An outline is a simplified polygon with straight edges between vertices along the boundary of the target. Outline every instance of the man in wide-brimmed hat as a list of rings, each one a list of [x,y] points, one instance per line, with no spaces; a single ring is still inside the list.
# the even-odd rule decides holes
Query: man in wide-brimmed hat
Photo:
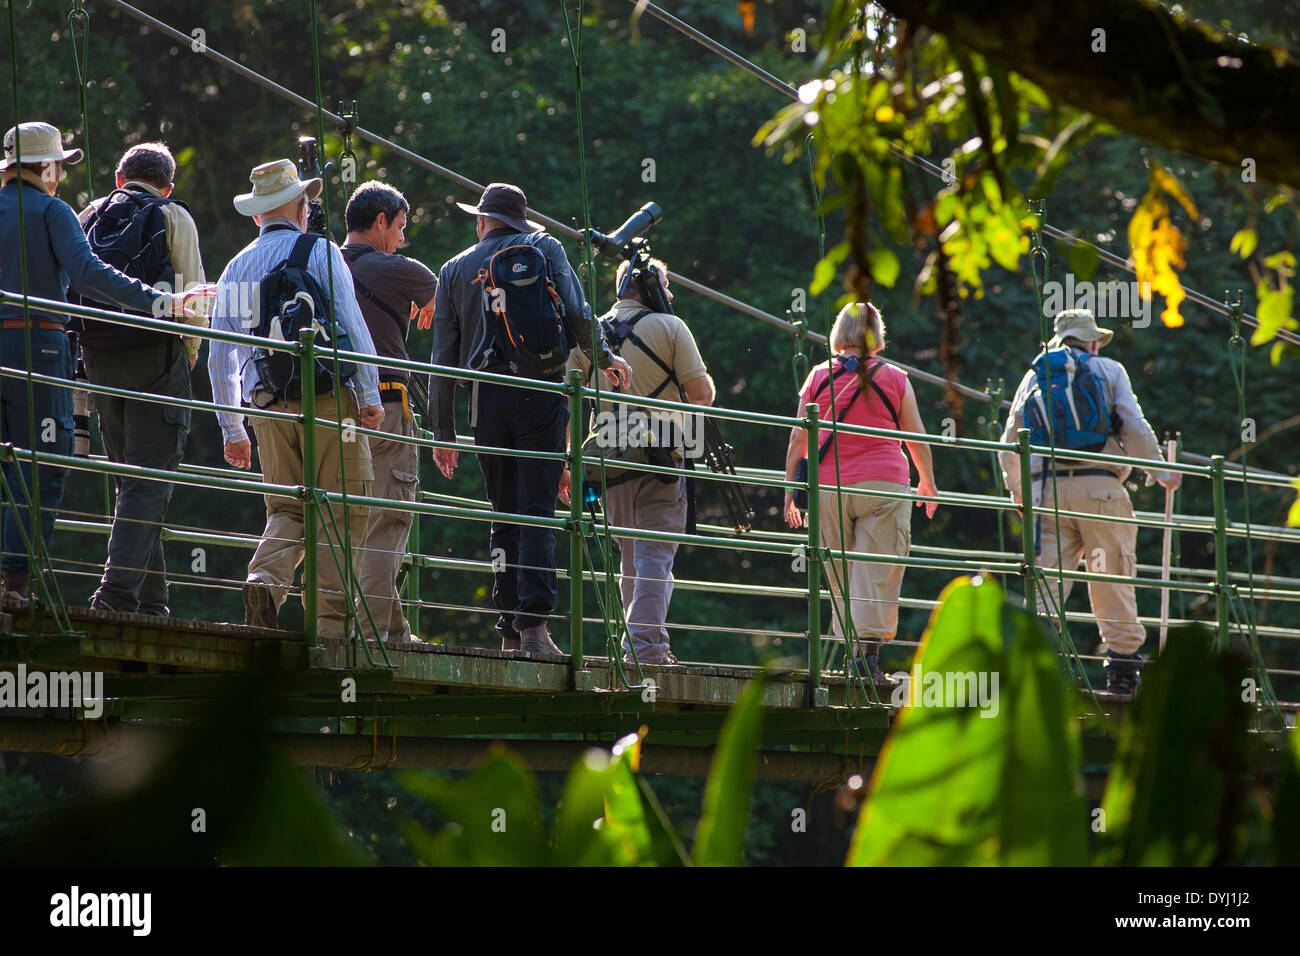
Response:
[[[65,148],[60,130],[45,122],[28,122],[11,129],[4,135],[0,180],[0,283],[6,293],[66,302],[69,289],[98,300],[153,315],[185,313],[184,296],[165,293],[128,276],[100,260],[89,245],[73,210],[55,195],[65,165],[82,161],[82,150]],[[0,385],[0,441],[50,454],[69,455],[72,447],[72,388],[33,382],[34,408],[28,409],[27,381],[5,377]],[[66,331],[67,315],[40,311],[9,302],[0,304],[0,348],[4,366],[71,380],[75,369]],[[62,500],[66,469],[43,464],[33,470],[31,465],[8,462],[3,466],[9,485],[20,497],[34,487],[39,489],[40,530],[30,547],[49,553],[55,517]],[[6,504],[3,519],[3,593],[6,598],[27,598],[30,585],[28,538],[32,522],[24,499],[14,508]],[[32,434],[28,425],[34,413],[37,432]]]
[[[1046,456],[1032,455],[1031,468],[1038,567],[1074,569],[1087,557],[1088,570],[1133,578],[1136,571],[1136,524],[1094,520],[1059,515],[1060,541],[1054,505],[1062,511],[1132,519],[1133,507],[1124,484],[1132,469],[1128,466],[1070,458],[1067,448],[1057,451],[1055,468]],[[1097,353],[1114,338],[1111,330],[1099,328],[1091,311],[1078,309],[1057,313],[1048,351],[1065,349],[1076,379],[1091,375],[1099,382],[1104,402],[1104,454],[1163,461],[1153,427],[1145,420],[1124,365]],[[1102,641],[1108,691],[1131,695],[1138,682],[1145,631],[1138,619],[1134,585],[1092,581],[1087,588]],[[1018,430],[1024,426],[1026,403],[1043,401],[1037,372],[1031,368],[1018,387],[1001,441],[1015,444]],[[1000,455],[1005,483],[1017,504],[1022,496],[1019,454],[1003,451]],[[1039,589],[1039,600],[1049,613],[1058,614],[1057,580],[1051,574]],[[1180,474],[1151,469],[1151,476],[1164,488],[1177,488]],[[1073,396],[1053,393],[1052,402],[1071,404]],[[1061,583],[1067,598],[1073,582],[1067,577]]]
[[[358,308],[352,278],[338,247],[326,237],[306,234],[310,201],[322,192],[322,179],[301,180],[294,162],[284,159],[257,166],[249,176],[254,189],[233,199],[236,210],[258,222],[259,236],[232,259],[219,280],[211,327],[245,333],[256,330],[252,318],[263,279],[288,258],[301,239],[311,245],[306,268],[332,299],[337,329],[347,334],[354,352],[375,355],[373,341]],[[342,492],[345,471],[348,495],[368,496],[374,476],[367,438],[355,432],[341,442],[337,423],[359,422],[364,428],[376,428],[383,419],[376,366],[358,363],[356,375],[316,395],[315,457],[317,486],[325,491]],[[246,624],[274,628],[305,551],[302,501],[268,496],[266,529],[250,564],[243,591]],[[301,414],[302,399],[276,399],[258,373],[250,346],[213,341],[209,353],[209,369],[215,402],[229,406],[249,405]],[[328,527],[344,529],[342,504],[332,503],[334,521],[318,530],[319,633],[325,637],[343,637],[356,610],[352,587],[339,575],[339,566],[358,565],[359,555],[332,554]],[[264,480],[269,483],[295,485],[303,483],[302,424],[255,416],[252,423]],[[225,441],[224,458],[236,468],[251,468],[252,452],[242,413],[217,412]],[[347,515],[353,544],[363,541],[369,509],[350,503]]]
[[[493,256],[511,247],[531,246],[546,258],[548,277],[563,308],[563,330],[567,341],[552,349],[559,362],[554,371],[534,375],[541,380],[562,381],[567,354],[575,345],[614,382],[626,382],[631,369],[592,334],[590,311],[560,242],[529,220],[524,192],[512,184],[494,183],[486,187],[477,205],[457,203],[460,209],[475,216],[478,242],[447,262],[440,270],[434,317],[434,364],[521,376],[518,363],[508,361],[505,338],[486,314],[488,294],[483,277]],[[494,521],[490,535],[494,572],[493,599],[500,616],[497,625],[503,649],[556,656],[562,652],[551,640],[544,620],[556,607],[555,530]],[[472,385],[470,423],[477,445],[537,452],[563,452],[567,443],[568,405],[564,394],[486,382]],[[489,498],[495,511],[552,518],[565,464],[550,457],[478,454]],[[430,413],[436,440],[455,443],[454,391],[457,379],[436,375],[430,383]],[[439,447],[433,453],[443,475],[451,478],[457,463],[457,450]],[[492,307],[501,311],[504,300],[497,298]],[[522,260],[510,268],[529,269]]]

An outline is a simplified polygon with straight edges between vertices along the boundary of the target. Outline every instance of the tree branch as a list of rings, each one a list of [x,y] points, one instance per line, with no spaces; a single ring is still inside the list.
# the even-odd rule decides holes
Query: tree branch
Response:
[[[1032,80],[1053,98],[1089,112],[1144,139],[1241,170],[1244,159],[1255,159],[1257,178],[1300,188],[1300,139],[1294,119],[1295,104],[1300,101],[1300,63],[1283,50],[1245,44],[1205,24],[1175,14],[1151,0],[1089,0],[1088,4],[1039,0],[877,0],[885,9],[901,18],[933,29]],[[1105,30],[1105,52],[1093,52],[1094,30]]]

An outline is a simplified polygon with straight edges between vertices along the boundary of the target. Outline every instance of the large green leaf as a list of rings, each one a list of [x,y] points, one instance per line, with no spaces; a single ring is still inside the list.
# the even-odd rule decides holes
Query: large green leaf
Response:
[[[761,706],[766,675],[761,673],[746,685],[724,725],[708,778],[702,815],[696,833],[693,857],[697,865],[734,866],[740,863],[744,835],[748,818],[748,808],[761,732],[762,713]]]
[[[882,751],[850,848],[849,865],[1080,864],[1085,858],[1087,820],[1079,770],[1079,748],[1068,705],[1070,691],[1051,646],[1035,622],[1022,611],[1005,605],[1002,591],[992,579],[959,579],[946,587],[919,649],[910,684],[895,688],[894,703],[905,704]]]
[[[1247,674],[1244,662],[1236,656],[1214,654],[1208,630],[1197,627],[1172,630],[1163,653],[1147,667],[1127,725],[1123,730],[1103,802],[1106,826],[1101,839],[1103,861],[1122,865],[1189,866],[1231,863],[1237,821],[1246,802],[1242,783],[1246,774],[1248,707],[1242,698]]]
[[[555,863],[559,865],[635,865],[654,861],[651,835],[633,770],[639,756],[639,736],[634,734],[619,740],[611,753],[596,749],[589,750],[578,762],[568,776],[555,830]]]

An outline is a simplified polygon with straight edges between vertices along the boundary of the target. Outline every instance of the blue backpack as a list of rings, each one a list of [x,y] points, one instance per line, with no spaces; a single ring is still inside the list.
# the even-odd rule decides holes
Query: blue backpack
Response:
[[[1065,450],[1100,452],[1115,429],[1113,411],[1107,404],[1104,384],[1092,365],[1095,356],[1068,346],[1041,352],[1031,366],[1037,380],[1029,391],[1024,408],[1024,421],[1030,432],[1031,444],[1042,447],[1051,446]],[[1050,390],[1050,418],[1048,411],[1048,394]]]

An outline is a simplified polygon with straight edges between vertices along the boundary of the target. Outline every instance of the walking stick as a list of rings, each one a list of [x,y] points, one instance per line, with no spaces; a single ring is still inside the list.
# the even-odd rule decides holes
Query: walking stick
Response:
[[[1165,518],[1162,551],[1162,581],[1168,581],[1171,573],[1172,527],[1174,489],[1166,487]],[[1160,615],[1159,648],[1163,653],[1168,632],[1170,593],[1168,587],[1162,587],[1160,599],[1161,604]],[[1177,451],[1175,441],[1171,439],[1166,442],[1166,459],[1171,463],[1175,461]]]

